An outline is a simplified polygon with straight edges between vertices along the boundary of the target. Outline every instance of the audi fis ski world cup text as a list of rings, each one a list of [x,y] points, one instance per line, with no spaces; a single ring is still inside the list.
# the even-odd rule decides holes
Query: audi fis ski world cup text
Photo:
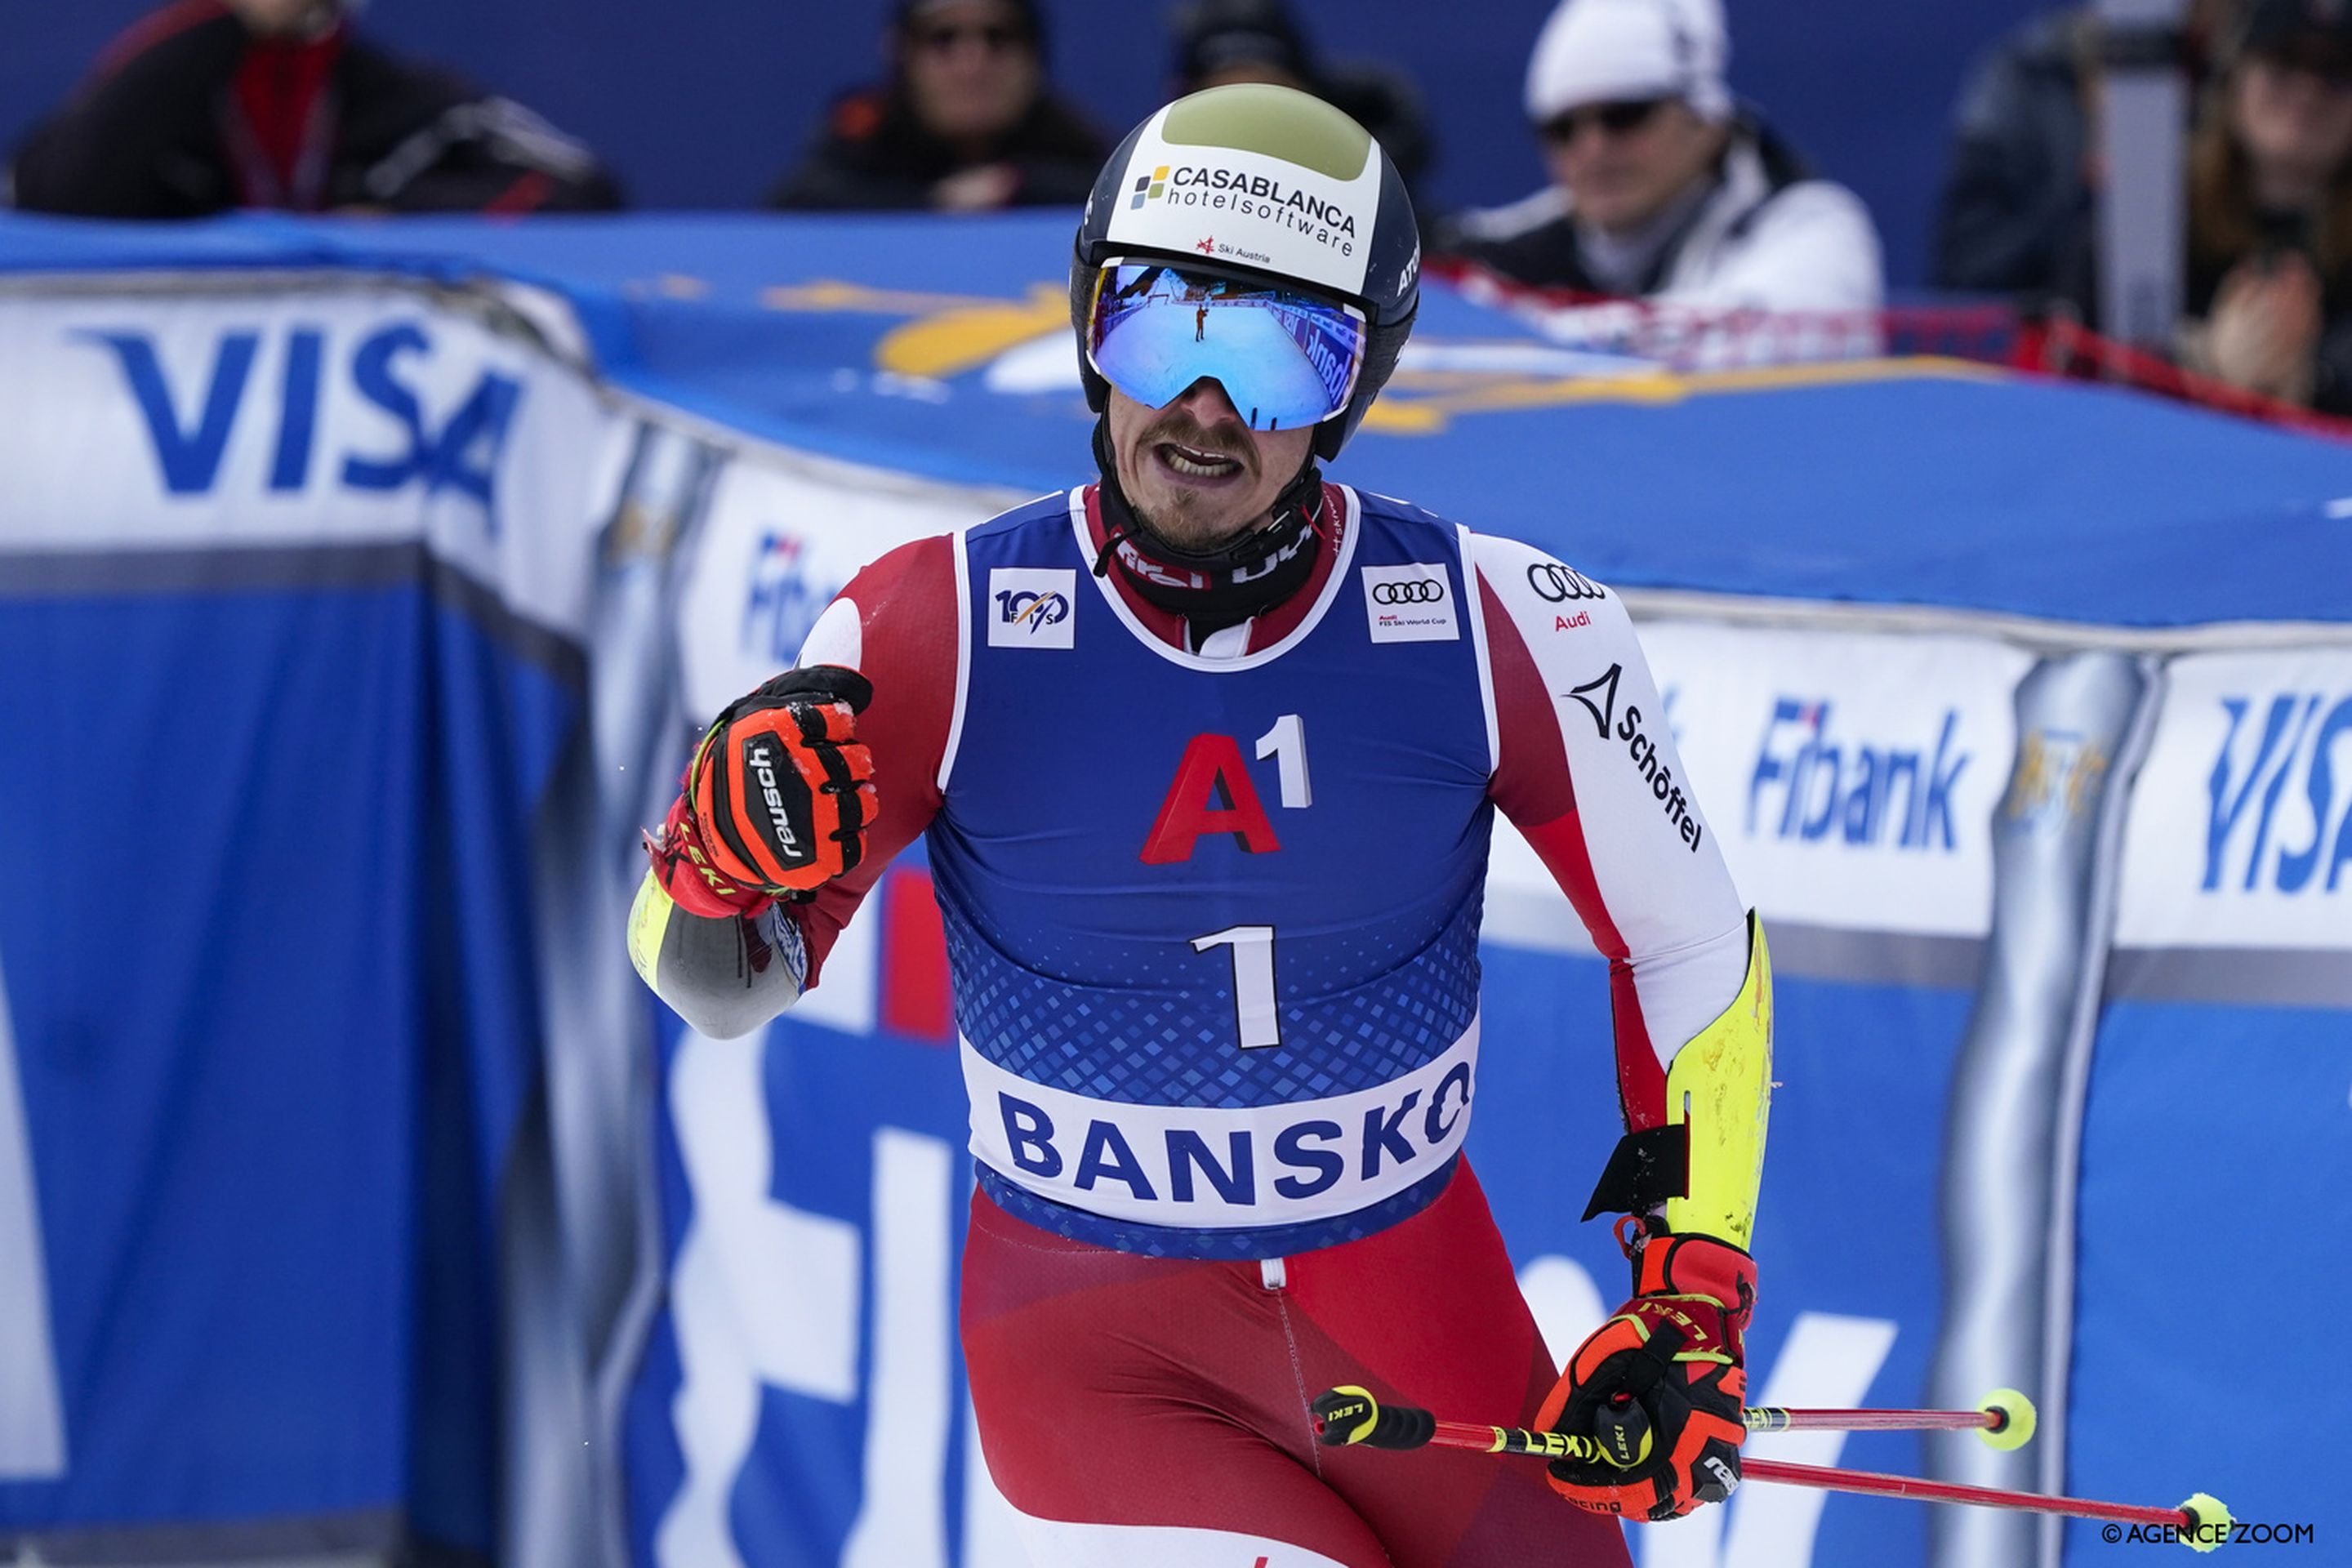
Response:
[[[1459,637],[1454,595],[1446,566],[1435,563],[1411,563],[1367,567],[1361,570],[1371,641],[1378,643],[1449,640]]]

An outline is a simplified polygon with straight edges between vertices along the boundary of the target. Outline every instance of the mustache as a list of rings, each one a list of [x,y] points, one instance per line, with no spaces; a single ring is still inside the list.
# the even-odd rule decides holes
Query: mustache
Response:
[[[1153,446],[1168,442],[1216,457],[1231,458],[1254,472],[1257,465],[1256,450],[1244,435],[1213,430],[1187,416],[1180,414],[1155,423],[1146,433],[1143,445]]]

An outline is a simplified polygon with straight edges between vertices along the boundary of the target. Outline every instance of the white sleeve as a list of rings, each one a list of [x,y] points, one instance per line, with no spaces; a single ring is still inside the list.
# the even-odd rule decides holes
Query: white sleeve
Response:
[[[1574,904],[1601,952],[1629,972],[1637,1008],[1617,1019],[1621,1054],[1644,1045],[1662,1068],[1738,996],[1748,964],[1746,910],[1684,772],[1666,711],[1621,598],[1530,545],[1473,534],[1499,739],[1494,798],[1528,840]]]

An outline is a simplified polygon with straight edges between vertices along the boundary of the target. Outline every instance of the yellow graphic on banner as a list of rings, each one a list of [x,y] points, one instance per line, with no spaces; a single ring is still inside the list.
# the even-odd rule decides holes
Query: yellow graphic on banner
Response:
[[[1999,378],[2001,372],[1985,364],[1945,357],[1882,357],[1685,372],[1628,359],[1621,369],[1601,363],[1564,374],[1517,369],[1433,369],[1402,365],[1366,416],[1365,428],[1399,436],[1437,436],[1459,416],[1589,404],[1664,406],[1704,396],[1899,380]],[[879,289],[835,279],[764,289],[759,300],[765,309],[792,313],[880,315],[913,318],[886,331],[874,346],[872,369],[938,381],[981,370],[1016,348],[1070,330],[1068,295],[1061,283],[1034,283],[1024,299]],[[1506,358],[1542,346],[1525,339],[1439,339],[1423,336],[1415,344],[1457,363],[1484,350]]]

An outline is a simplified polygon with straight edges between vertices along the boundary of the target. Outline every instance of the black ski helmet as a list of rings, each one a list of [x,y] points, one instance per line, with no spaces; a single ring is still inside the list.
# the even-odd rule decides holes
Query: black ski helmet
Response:
[[[1101,169],[1076,231],[1069,276],[1070,305],[1083,384],[1091,409],[1102,412],[1109,387],[1087,359],[1085,342],[1097,271],[1106,257],[1150,257],[1177,265],[1315,290],[1363,309],[1370,328],[1365,361],[1348,407],[1317,427],[1312,451],[1324,461],[1336,458],[1393,371],[1417,313],[1420,251],[1417,222],[1402,178],[1374,138],[1344,112],[1303,91],[1253,82],[1213,88],[1177,99],[1132,130]]]

